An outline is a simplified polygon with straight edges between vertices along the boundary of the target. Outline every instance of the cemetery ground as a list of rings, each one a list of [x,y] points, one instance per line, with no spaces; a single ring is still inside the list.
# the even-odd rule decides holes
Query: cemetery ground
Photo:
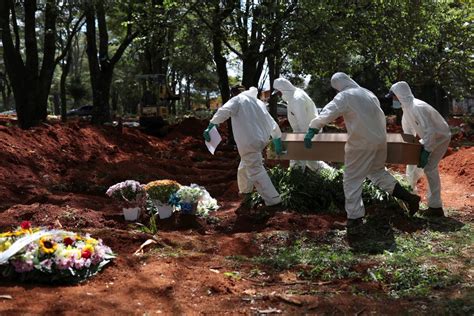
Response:
[[[242,198],[238,194],[236,175],[239,158],[233,147],[221,146],[213,157],[203,144],[202,133],[208,122],[190,118],[170,127],[169,135],[162,138],[147,135],[134,128],[96,127],[85,121],[53,122],[23,131],[6,118],[0,122],[0,231],[8,230],[26,220],[37,226],[61,227],[101,238],[117,254],[117,258],[99,274],[78,285],[46,285],[0,281],[0,315],[36,315],[41,314],[68,315],[91,314],[99,315],[120,314],[146,315],[165,314],[350,314],[354,315],[383,314],[472,314],[474,298],[473,283],[474,156],[473,137],[459,129],[462,120],[450,118],[454,133],[452,144],[439,167],[446,218],[408,217],[399,206],[381,207],[376,205],[367,207],[366,233],[359,240],[351,241],[341,223],[345,218],[344,211],[306,212],[284,207],[273,209],[257,206],[250,215],[240,211]],[[108,186],[132,178],[143,183],[159,179],[172,179],[186,185],[194,182],[205,187],[222,207],[205,218],[178,215],[152,223],[147,215],[141,219],[142,226],[124,221],[119,203],[105,196]],[[426,197],[426,182],[423,178],[420,184],[421,194]],[[404,165],[389,165],[391,170],[404,172]],[[270,161],[267,165],[274,166],[278,162]],[[136,251],[149,239],[149,244]]]

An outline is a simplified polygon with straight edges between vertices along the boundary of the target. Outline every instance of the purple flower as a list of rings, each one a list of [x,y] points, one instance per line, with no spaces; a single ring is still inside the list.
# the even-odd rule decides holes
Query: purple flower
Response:
[[[60,270],[65,270],[72,266],[72,261],[70,259],[64,258],[57,258],[55,261],[56,267]]]
[[[33,262],[29,260],[27,261],[18,260],[15,260],[11,261],[11,263],[14,267],[16,272],[21,273],[32,271],[34,268]]]
[[[54,261],[50,259],[46,259],[40,262],[40,264],[41,268],[46,269],[50,271],[51,271],[53,262]]]

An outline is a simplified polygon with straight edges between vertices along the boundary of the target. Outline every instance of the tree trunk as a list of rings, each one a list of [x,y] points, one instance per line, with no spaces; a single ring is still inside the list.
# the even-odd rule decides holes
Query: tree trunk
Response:
[[[280,63],[281,59],[280,50],[280,46],[277,39],[273,49],[272,49],[267,58],[269,71],[270,91],[273,92],[273,84],[274,80],[278,78],[280,74],[281,69],[281,65]],[[271,96],[269,102],[269,111],[273,118],[277,121],[277,97],[272,95]]]
[[[210,107],[210,92],[208,91],[206,91],[206,107],[209,111]]]
[[[188,75],[186,79],[185,94],[185,106],[188,111],[192,110],[191,109],[191,105],[190,86],[190,78]]]
[[[444,118],[448,117],[449,113],[449,103],[446,97],[445,91],[439,85],[435,84],[435,92],[436,108],[439,112]]]
[[[230,98],[229,82],[226,63],[228,62],[222,53],[222,42],[220,38],[220,34],[213,32],[213,50],[214,60],[216,64],[216,70],[218,75],[219,81],[219,87],[221,94],[222,104],[226,103]],[[234,145],[235,143],[232,126],[231,119],[227,120],[228,134],[228,143]]]
[[[72,54],[73,53],[69,52],[66,59],[61,67],[62,71],[60,81],[60,86],[61,106],[61,110],[60,108],[61,116],[61,120],[64,122],[68,121],[67,120],[67,98],[66,83],[68,75],[70,70],[70,66],[72,61]]]
[[[17,31],[16,17],[14,1],[0,1],[0,27],[4,53],[5,67],[12,86],[20,128],[26,129],[38,124],[47,118],[48,97],[50,89],[55,66],[55,60],[56,24],[57,12],[54,0],[47,0],[45,8],[44,25],[45,30],[43,44],[41,70],[39,66],[39,55],[36,30],[36,16],[37,2],[33,0],[27,0],[23,3],[24,11],[24,50],[20,46],[19,34],[15,31],[15,44],[10,29],[10,22],[13,27]],[[23,62],[22,50],[26,60]],[[10,11],[13,19],[10,21]]]
[[[111,106],[113,115],[116,116],[118,112],[118,102],[119,94],[114,84],[112,87],[112,89]]]
[[[259,51],[250,51],[245,53],[246,56],[242,59],[242,71],[243,69],[242,78],[242,83],[247,89],[251,87],[257,87],[261,74],[263,70],[263,64],[261,67],[259,61],[261,58]]]
[[[6,74],[0,72],[0,82],[2,94],[2,99],[3,107],[5,111],[10,110],[10,104],[11,88],[7,78]]]
[[[109,42],[104,4],[101,0],[96,3],[88,2],[85,10],[86,22],[86,31],[87,47],[86,49],[88,58],[93,99],[93,108],[92,123],[99,124],[110,121],[110,90],[112,82],[114,68],[128,46],[138,34],[137,32],[132,34],[130,23],[127,27],[127,32],[126,36],[120,44],[112,58],[109,58],[108,49]],[[96,17],[99,36],[99,49],[97,48],[96,37]]]
[[[61,106],[61,98],[60,93],[54,92],[53,95],[53,101],[54,115],[58,115],[55,113],[59,113],[59,110]]]
[[[54,93],[53,94],[53,112],[55,116],[56,116],[60,115],[61,101],[61,95],[60,97],[61,91],[59,94],[56,92]]]

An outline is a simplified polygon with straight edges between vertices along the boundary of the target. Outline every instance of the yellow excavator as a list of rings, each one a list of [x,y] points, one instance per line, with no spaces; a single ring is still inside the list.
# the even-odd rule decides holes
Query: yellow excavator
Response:
[[[176,101],[180,100],[180,95],[176,95],[172,93],[170,88],[166,82],[166,75],[162,74],[143,74],[135,77],[141,83],[140,86],[143,90],[141,99],[138,105],[137,112],[139,116],[139,121],[140,125],[145,131],[162,136],[166,133],[168,124],[166,119],[170,113],[171,109]]]

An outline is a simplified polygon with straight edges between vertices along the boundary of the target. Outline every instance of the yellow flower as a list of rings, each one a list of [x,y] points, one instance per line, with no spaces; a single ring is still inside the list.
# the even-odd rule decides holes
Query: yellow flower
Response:
[[[9,249],[11,245],[11,242],[8,240],[3,243],[0,243],[0,252],[3,252]]]
[[[86,259],[91,258],[91,257],[94,252],[94,247],[92,245],[88,244],[82,248],[81,257]]]
[[[57,244],[47,237],[42,237],[39,242],[41,251],[46,254],[51,254],[55,252],[57,248]]]
[[[80,259],[81,257],[81,250],[70,246],[69,246],[61,252],[60,255],[66,258],[70,258],[73,257],[76,259]]]
[[[89,245],[96,246],[98,244],[98,240],[97,240],[93,238],[89,238],[84,242],[87,242],[85,243]]]
[[[158,180],[150,182],[149,183],[145,185],[145,190],[146,190],[153,187],[168,186],[173,186],[180,187],[180,185],[177,181],[171,180],[167,180],[167,179],[165,180]]]
[[[158,180],[150,182],[145,185],[145,191],[147,192],[151,199],[159,200],[164,203],[167,203],[169,196],[179,190],[181,186],[179,183],[173,180],[169,180]]]
[[[14,236],[15,234],[15,233],[8,231],[10,232],[5,232],[0,234],[0,238],[4,238]]]

